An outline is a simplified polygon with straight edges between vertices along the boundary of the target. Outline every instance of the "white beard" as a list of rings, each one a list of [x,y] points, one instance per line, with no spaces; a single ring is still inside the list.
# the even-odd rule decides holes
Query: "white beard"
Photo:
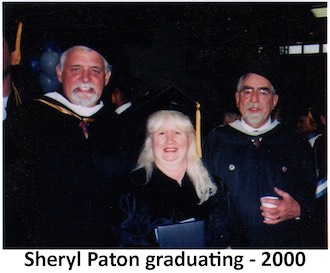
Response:
[[[73,92],[72,97],[73,103],[84,107],[90,107],[95,106],[99,98],[98,97],[96,93],[94,93],[94,92],[88,95],[84,94],[76,93],[78,92]]]
[[[259,114],[248,114],[243,118],[250,124],[257,124],[261,122],[262,122],[263,118],[264,118],[263,115]]]

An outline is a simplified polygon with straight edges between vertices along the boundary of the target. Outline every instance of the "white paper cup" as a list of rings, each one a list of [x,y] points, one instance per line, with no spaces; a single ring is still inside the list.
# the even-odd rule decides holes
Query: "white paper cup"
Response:
[[[260,198],[260,203],[261,201],[262,206],[269,208],[273,208],[277,207],[277,206],[273,204],[267,203],[262,200],[266,199],[264,198],[277,200],[280,198],[273,196],[264,196]]]
[[[277,207],[276,205],[269,203],[264,202],[263,200],[267,198],[270,199],[278,200],[280,198],[273,196],[264,196],[260,198],[261,205],[268,208],[273,208]],[[265,217],[265,220],[272,220],[270,219]]]

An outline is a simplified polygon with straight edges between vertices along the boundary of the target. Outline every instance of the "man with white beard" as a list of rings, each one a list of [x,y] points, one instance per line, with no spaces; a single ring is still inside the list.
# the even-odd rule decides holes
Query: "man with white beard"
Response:
[[[116,219],[116,187],[115,182],[122,175],[114,127],[112,123],[112,110],[106,108],[100,98],[104,88],[108,84],[111,74],[111,67],[108,62],[97,50],[84,46],[74,46],[63,52],[56,70],[58,79],[62,84],[62,91],[46,93],[43,97],[36,99],[31,103],[18,108],[5,122],[5,226],[4,247],[108,247],[116,244],[111,230]]]
[[[204,159],[207,169],[218,184],[219,192],[211,214],[211,224],[214,228],[213,239],[213,246],[225,246],[233,248],[299,248],[312,246],[309,239],[313,240],[313,234],[309,234],[309,224],[313,207],[313,199],[315,191],[315,179],[309,145],[306,139],[302,139],[294,131],[277,121],[271,119],[271,113],[277,104],[279,97],[271,82],[264,75],[258,72],[251,72],[244,75],[239,79],[235,95],[236,104],[241,113],[242,117],[229,125],[218,128],[211,132],[206,141],[204,152]],[[277,200],[266,198],[262,200],[269,205],[262,205],[260,201],[262,196],[276,196]]]

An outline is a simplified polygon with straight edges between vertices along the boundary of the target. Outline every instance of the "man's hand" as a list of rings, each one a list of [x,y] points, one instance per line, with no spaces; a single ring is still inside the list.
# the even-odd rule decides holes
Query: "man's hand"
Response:
[[[263,221],[263,223],[268,224],[277,224],[283,221],[291,219],[297,217],[299,217],[301,213],[301,209],[299,203],[291,197],[291,195],[286,192],[274,187],[274,192],[279,196],[283,198],[279,200],[267,199],[265,197],[265,202],[276,205],[276,207],[274,208],[269,208],[262,206],[260,206],[261,211],[262,211],[261,215],[266,218],[268,218],[269,219]]]

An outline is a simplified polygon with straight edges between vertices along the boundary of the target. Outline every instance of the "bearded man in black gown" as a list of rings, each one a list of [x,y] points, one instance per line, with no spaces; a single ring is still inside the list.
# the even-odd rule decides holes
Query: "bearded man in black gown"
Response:
[[[303,139],[292,130],[277,121],[271,119],[271,113],[277,104],[279,97],[274,88],[273,84],[261,73],[254,72],[245,74],[239,79],[235,95],[236,103],[241,113],[242,118],[211,132],[207,139],[204,151],[204,159],[209,172],[219,184],[218,188],[223,190],[214,205],[211,219],[215,228],[213,245],[218,246],[225,246],[233,248],[301,248],[311,246],[310,240],[311,236],[309,227],[311,220],[315,190],[315,177],[309,145],[306,139]],[[262,196],[278,196],[278,200],[267,199],[263,200],[272,204],[273,208],[261,205],[260,200]]]
[[[73,46],[63,53],[56,69],[57,77],[62,84],[62,91],[46,93],[43,97],[36,99],[30,104],[24,105],[8,116],[5,125],[5,231],[4,246],[9,248],[24,247],[108,247],[116,244],[111,231],[115,215],[114,203],[116,203],[114,182],[121,176],[121,161],[116,150],[117,143],[112,122],[112,111],[107,109],[100,100],[104,87],[108,84],[111,74],[111,67],[107,60],[96,50],[85,46]]]

